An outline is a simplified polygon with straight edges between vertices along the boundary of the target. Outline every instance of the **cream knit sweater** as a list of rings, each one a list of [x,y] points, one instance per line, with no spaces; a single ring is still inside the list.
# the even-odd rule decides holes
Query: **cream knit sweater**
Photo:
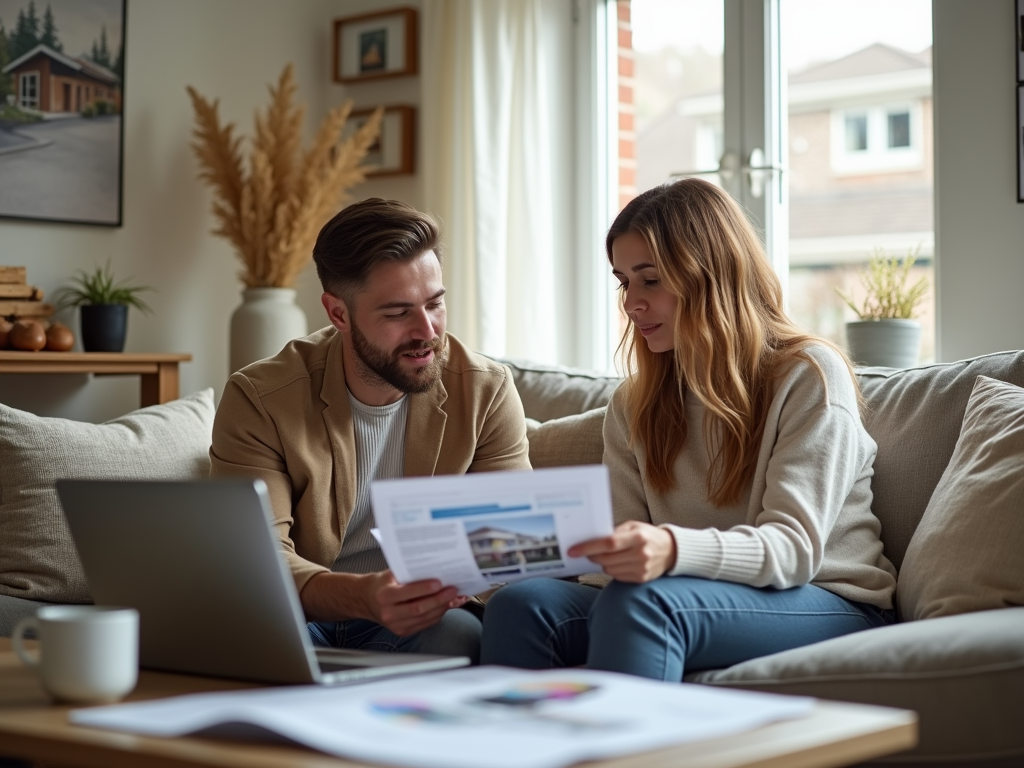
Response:
[[[777,383],[768,414],[752,485],[738,503],[717,509],[707,499],[706,479],[710,465],[703,427],[704,407],[690,391],[686,396],[687,440],[674,466],[676,486],[666,494],[658,494],[646,483],[643,446],[628,446],[628,424],[621,387],[612,398],[604,425],[604,463],[609,467],[615,521],[638,520],[665,527],[676,538],[677,560],[669,575],[688,575],[781,589],[812,583],[850,600],[892,608],[896,571],[881,551],[880,522],[871,511],[871,475],[877,445],[862,426],[854,384],[842,359],[828,347],[814,346],[807,351],[822,368],[826,380],[806,361],[797,361]]]

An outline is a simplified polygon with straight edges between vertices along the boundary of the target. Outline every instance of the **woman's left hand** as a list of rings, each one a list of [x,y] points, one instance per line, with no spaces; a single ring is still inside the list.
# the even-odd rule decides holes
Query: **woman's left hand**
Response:
[[[611,536],[591,540],[571,547],[568,551],[570,557],[586,557],[603,568],[605,573],[621,582],[643,583],[659,577],[671,569],[676,560],[676,546],[674,537],[668,530],[646,523],[635,521],[627,521],[617,526]]]

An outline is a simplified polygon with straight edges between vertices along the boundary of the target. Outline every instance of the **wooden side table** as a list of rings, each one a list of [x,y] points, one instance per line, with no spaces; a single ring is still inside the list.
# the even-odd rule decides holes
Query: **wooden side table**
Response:
[[[0,351],[0,374],[74,374],[91,373],[97,375],[139,375],[141,380],[141,393],[140,402],[142,407],[164,403],[180,397],[179,378],[179,363],[192,360],[191,354],[175,353],[24,352],[12,351]]]

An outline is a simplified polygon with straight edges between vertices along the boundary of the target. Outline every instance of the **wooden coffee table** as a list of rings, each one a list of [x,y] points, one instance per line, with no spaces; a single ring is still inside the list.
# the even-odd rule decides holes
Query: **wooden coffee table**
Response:
[[[0,638],[0,756],[25,759],[53,767],[114,768],[143,765],[155,768],[181,768],[198,766],[250,768],[372,768],[366,764],[343,760],[298,747],[186,737],[171,739],[152,738],[69,725],[67,714],[72,707],[53,705],[32,672],[22,666],[12,651],[9,638]],[[917,740],[917,717],[912,711],[821,701],[808,717],[773,724],[748,732],[605,761],[586,763],[589,768],[829,768],[849,765],[914,747]],[[142,671],[137,689],[127,699],[137,701],[191,693],[256,687],[242,682]]]

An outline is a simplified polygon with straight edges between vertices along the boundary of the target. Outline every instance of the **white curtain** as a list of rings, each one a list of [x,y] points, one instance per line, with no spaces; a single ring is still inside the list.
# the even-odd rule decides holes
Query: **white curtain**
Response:
[[[546,362],[572,361],[575,288],[571,250],[573,235],[573,0],[425,0],[422,61],[423,197],[426,209],[442,219],[446,244],[444,267],[450,331],[476,350],[498,356],[523,357]]]

